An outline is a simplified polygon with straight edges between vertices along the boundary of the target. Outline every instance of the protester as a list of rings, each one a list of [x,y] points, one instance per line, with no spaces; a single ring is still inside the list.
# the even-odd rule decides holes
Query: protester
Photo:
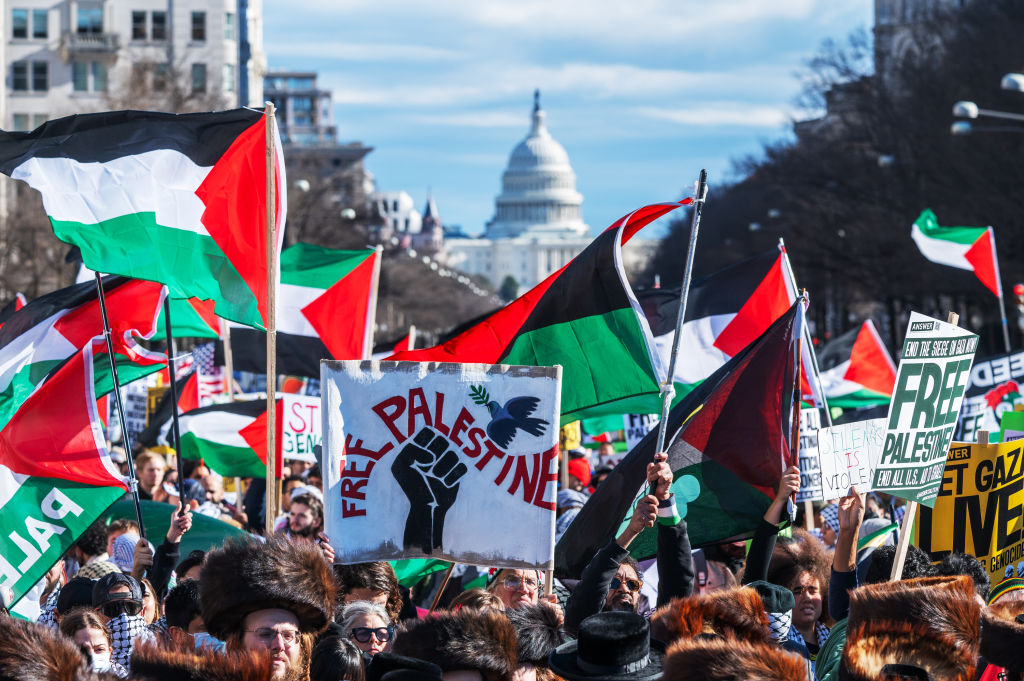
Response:
[[[975,557],[959,552],[946,554],[934,569],[934,575],[945,576],[965,575],[971,578],[973,584],[980,603],[983,606],[987,604],[991,585],[988,573],[984,565]]]
[[[146,624],[151,625],[157,620],[162,617],[161,606],[152,584],[145,577],[138,580],[142,589],[142,610],[141,614]]]
[[[580,492],[585,492],[591,481],[591,468],[588,459],[584,456],[570,458],[567,466],[568,476],[568,489]]]
[[[106,550],[107,543],[106,526],[102,519],[93,523],[82,533],[69,550],[67,555],[73,562],[73,567],[68,571],[71,576],[93,563],[105,562],[109,563],[109,555]],[[87,574],[81,576],[96,578],[103,575],[101,574]],[[117,570],[117,566],[111,565],[112,570]]]
[[[61,622],[60,632],[89,652],[93,670],[100,672],[110,672],[121,678],[126,678],[128,674],[127,669],[121,664],[112,659],[112,646],[111,635],[105,624],[94,612],[84,608],[71,611]]]
[[[92,606],[101,619],[106,625],[112,640],[112,660],[126,667],[135,642],[146,635],[146,624],[142,616],[142,588],[139,582],[130,576],[116,571],[101,578],[93,586]]]
[[[51,628],[57,628],[64,617],[73,610],[81,607],[92,608],[92,594],[96,581],[82,577],[75,577],[61,588],[53,615],[53,623]],[[41,618],[40,623],[44,623]]]
[[[483,613],[466,610],[455,613],[438,613],[429,618],[404,622],[397,636],[393,649],[394,654],[417,658],[437,665],[443,670],[445,681],[470,681],[474,679],[486,681],[512,681],[516,670],[516,636],[514,628],[503,614],[491,612]],[[471,672],[454,676],[452,672]]]
[[[192,642],[192,636],[205,631],[205,624],[202,617],[199,582],[193,579],[187,579],[177,584],[169,593],[163,604],[169,639],[179,643]]]
[[[586,617],[578,626],[578,639],[560,645],[550,656],[549,665],[552,672],[558,677],[572,681],[654,681],[660,677],[665,653],[665,644],[657,640],[652,640],[647,620],[635,612],[609,611]]]
[[[590,490],[593,492],[597,490],[612,471],[614,466],[605,465],[601,465],[594,470],[591,480]]]
[[[555,537],[557,542],[568,528],[571,523],[586,503],[589,497],[586,493],[571,489],[563,489],[558,491],[556,498],[556,533]]]
[[[362,651],[349,639],[337,636],[327,636],[314,647],[311,654],[310,675],[310,681],[365,681],[365,672]]]
[[[494,594],[503,604],[506,610],[527,606],[535,605],[540,602],[545,602],[549,607],[553,608],[559,617],[563,617],[562,608],[558,605],[556,595],[540,596],[542,585],[540,571],[531,569],[499,569],[490,574],[487,581],[487,590]]]
[[[368,601],[381,606],[385,609],[389,620],[393,622],[398,621],[403,605],[402,597],[397,577],[390,563],[383,561],[346,565],[335,565],[334,570],[340,593],[340,605],[344,606],[359,601]]]
[[[395,636],[395,628],[387,613],[381,605],[367,601],[355,601],[345,606],[338,618],[339,623],[344,634],[351,639],[361,651],[371,656],[390,649]]]
[[[136,522],[128,519],[113,519],[107,527],[107,542],[106,551],[108,555],[113,555],[113,543],[116,538],[124,534],[129,533],[139,536],[140,530]]]
[[[494,593],[481,588],[473,588],[462,592],[457,597],[453,599],[449,605],[449,609],[454,612],[464,608],[470,610],[475,610],[480,612],[493,611],[503,612],[506,608],[504,602]]]
[[[143,500],[167,501],[167,494],[162,485],[167,467],[165,457],[155,452],[147,449],[136,455],[134,463],[138,480],[138,490],[139,498]]]
[[[541,604],[507,611],[507,617],[517,633],[517,666],[516,681],[554,681],[558,678],[551,671],[549,665],[549,657],[556,648],[566,642],[567,637],[554,610]]]
[[[663,681],[734,681],[738,679],[762,681],[792,681],[805,678],[804,662],[798,655],[770,647],[766,645],[716,639],[683,639],[669,648],[664,664]]]

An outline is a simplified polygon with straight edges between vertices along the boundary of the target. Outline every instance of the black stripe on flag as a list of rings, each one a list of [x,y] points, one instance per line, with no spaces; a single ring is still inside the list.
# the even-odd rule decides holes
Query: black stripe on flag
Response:
[[[278,332],[276,344],[277,356],[277,374],[307,377],[320,379],[320,359],[334,359],[322,341],[317,337],[297,335]],[[233,370],[257,373],[266,373],[266,336],[264,332],[249,328],[233,327],[231,331],[231,344],[233,356]],[[221,366],[225,365],[224,358],[223,342],[217,342],[214,359],[215,364]]]

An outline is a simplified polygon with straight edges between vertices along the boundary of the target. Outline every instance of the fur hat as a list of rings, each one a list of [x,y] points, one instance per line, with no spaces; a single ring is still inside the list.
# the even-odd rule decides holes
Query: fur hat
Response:
[[[662,681],[732,681],[739,678],[745,681],[797,681],[807,677],[807,663],[798,655],[786,652],[773,645],[755,644],[732,640],[697,640],[683,639],[671,646],[664,664]]]
[[[304,633],[319,633],[331,622],[337,597],[337,587],[331,568],[317,546],[310,542],[294,542],[282,537],[271,537],[264,543],[248,539],[229,540],[220,548],[207,553],[200,583],[202,614],[208,633],[224,641],[240,632],[245,616],[258,610],[280,608],[293,612],[299,620],[299,629]]]
[[[1004,604],[991,605],[982,611],[980,649],[982,657],[988,662],[1015,672],[1024,671],[1024,602],[1017,601]]]
[[[503,613],[461,610],[455,613],[441,613],[422,620],[407,620],[395,640],[392,653],[420,659],[438,665],[443,671],[476,670],[488,681],[511,681],[517,666],[516,648],[517,644],[515,630]]]
[[[869,585],[850,591],[850,611],[846,641],[839,672],[839,681],[873,681],[881,677],[882,669],[888,665],[907,665],[922,668],[933,679],[948,681],[969,681],[973,678],[979,650],[980,608],[971,579],[965,576],[941,576]]]
[[[93,672],[90,663],[73,641],[41,625],[3,616],[0,620],[0,681],[23,681],[29,679],[36,681],[114,681],[118,678],[113,674]]]
[[[271,681],[272,670],[267,652],[262,650],[222,652],[215,652],[211,650],[180,647],[165,647],[150,643],[135,646],[131,658],[131,679],[142,681]]]
[[[651,634],[653,638],[669,643],[681,638],[692,639],[702,633],[713,633],[729,639],[768,644],[771,642],[768,620],[761,597],[754,588],[742,587],[734,589],[715,591],[707,594],[675,599],[654,613],[651,619]]]

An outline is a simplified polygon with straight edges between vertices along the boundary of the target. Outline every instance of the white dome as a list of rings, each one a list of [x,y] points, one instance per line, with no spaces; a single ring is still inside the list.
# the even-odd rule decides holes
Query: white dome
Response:
[[[582,196],[576,191],[576,178],[564,147],[552,138],[545,125],[545,113],[540,107],[537,91],[532,116],[532,125],[527,137],[513,149],[502,182],[502,193],[496,198],[496,211],[486,230],[486,238],[506,238],[528,235],[551,237],[577,238],[590,232],[581,217]]]

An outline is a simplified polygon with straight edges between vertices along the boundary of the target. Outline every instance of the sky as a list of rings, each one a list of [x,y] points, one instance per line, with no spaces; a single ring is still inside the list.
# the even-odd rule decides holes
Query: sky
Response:
[[[583,218],[594,234],[640,205],[681,198],[704,167],[709,171],[709,203],[714,200],[714,186],[734,179],[732,160],[759,153],[765,144],[789,137],[790,120],[809,117],[795,102],[801,88],[799,74],[827,38],[841,41],[855,29],[870,29],[874,0],[630,0],[432,0],[305,0],[301,3],[267,0],[264,4],[264,40],[269,68],[318,71],[320,87],[332,90],[340,142],[359,141],[374,149],[364,160],[381,191],[406,190],[421,209],[432,191],[445,225],[459,224],[467,234],[479,234],[491,216],[510,152],[528,133],[534,88],[539,88],[549,131],[567,150],[583,197]]]

